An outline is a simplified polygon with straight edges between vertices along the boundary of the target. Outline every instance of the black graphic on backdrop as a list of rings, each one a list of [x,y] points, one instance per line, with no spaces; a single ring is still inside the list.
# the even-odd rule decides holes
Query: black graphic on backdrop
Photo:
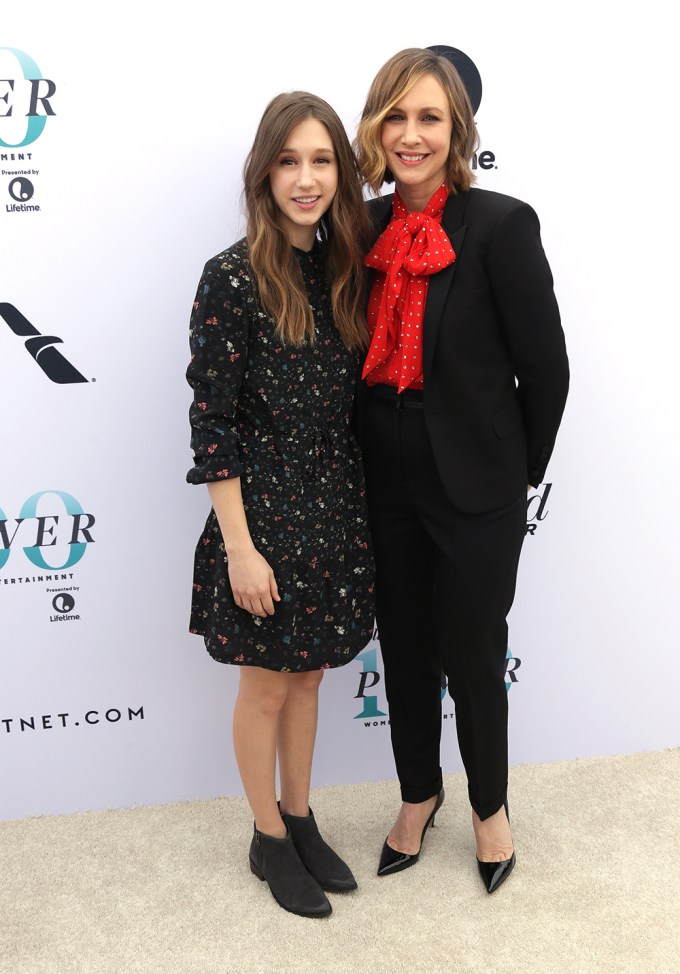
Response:
[[[480,74],[476,66],[469,56],[457,49],[446,45],[433,45],[427,48],[434,53],[444,57],[451,62],[461,76],[471,102],[474,114],[476,115],[482,100],[482,82]]]
[[[52,382],[62,384],[83,383],[88,381],[53,345],[62,343],[62,339],[55,336],[44,336],[12,304],[0,302],[0,315],[15,335],[26,339],[25,347],[42,370]]]

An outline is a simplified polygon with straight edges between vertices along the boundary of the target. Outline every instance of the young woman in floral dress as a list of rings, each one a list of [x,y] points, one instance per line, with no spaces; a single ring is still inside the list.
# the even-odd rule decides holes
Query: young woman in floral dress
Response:
[[[366,216],[354,156],[339,118],[325,101],[304,91],[277,95],[265,110],[243,172],[247,236],[207,262],[199,284],[191,320],[191,361],[186,375],[195,395],[190,411],[194,465],[186,477],[191,483],[208,483],[212,508],[196,550],[191,631],[202,635],[213,659],[240,666],[240,686],[233,719],[234,748],[243,784],[255,821],[249,864],[285,909],[303,916],[325,916],[332,911],[325,892],[357,888],[350,869],[321,838],[308,803],[317,720],[318,692],[324,670],[350,662],[372,637],[374,579],[360,454],[350,424],[365,332],[362,260],[367,248]],[[278,803],[275,784],[277,758],[281,789]]]

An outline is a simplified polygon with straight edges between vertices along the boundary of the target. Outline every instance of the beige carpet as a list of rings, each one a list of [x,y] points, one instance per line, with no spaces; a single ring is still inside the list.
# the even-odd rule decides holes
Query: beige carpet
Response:
[[[519,863],[509,881],[491,897],[484,892],[476,871],[464,780],[460,774],[446,776],[447,799],[416,867],[393,877],[375,877],[376,860],[398,800],[395,782],[323,788],[313,792],[313,808],[325,834],[352,865],[361,888],[355,893],[332,896],[333,916],[324,920],[302,919],[284,912],[246,866],[252,821],[244,799],[227,799],[0,823],[0,970],[5,974],[85,974],[148,972],[155,974],[396,974],[403,972],[465,974],[675,974],[680,971],[680,749],[660,752],[514,768],[511,779],[511,811]]]

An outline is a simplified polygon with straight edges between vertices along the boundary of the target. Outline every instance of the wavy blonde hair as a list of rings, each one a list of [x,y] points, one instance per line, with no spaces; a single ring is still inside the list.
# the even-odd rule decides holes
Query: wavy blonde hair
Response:
[[[295,345],[314,340],[314,321],[300,267],[281,224],[281,213],[272,194],[269,173],[286,143],[292,129],[304,120],[315,119],[325,126],[331,138],[338,168],[338,185],[332,204],[322,218],[318,233],[325,245],[325,260],[335,324],[347,348],[363,348],[367,343],[364,284],[363,257],[368,249],[369,225],[364,205],[356,159],[341,121],[329,104],[319,97],[302,90],[278,94],[267,106],[260,122],[253,145],[245,161],[243,198],[247,221],[247,238],[250,262],[263,309],[276,320],[276,332],[281,340]]]
[[[392,182],[394,177],[387,166],[386,155],[381,142],[382,122],[396,103],[425,75],[431,75],[440,83],[448,100],[453,126],[446,178],[448,190],[452,193],[468,190],[476,178],[470,165],[479,142],[472,106],[460,74],[448,59],[427,49],[409,48],[399,52],[389,59],[378,72],[371,85],[356,134],[354,145],[360,171],[366,184],[377,194],[384,182]]]

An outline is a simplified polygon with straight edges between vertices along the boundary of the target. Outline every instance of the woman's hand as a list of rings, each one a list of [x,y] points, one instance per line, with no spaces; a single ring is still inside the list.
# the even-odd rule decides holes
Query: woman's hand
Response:
[[[273,571],[268,563],[255,547],[252,546],[244,550],[228,550],[228,573],[233,595],[236,605],[254,615],[262,617],[274,614],[275,609],[274,602],[281,601]]]
[[[280,599],[273,571],[266,560],[255,548],[249,531],[242,498],[240,478],[232,478],[221,481],[209,482],[208,488],[213,506],[221,531],[227,556],[229,580],[236,605],[256,616],[264,617],[274,613],[274,602]]]

